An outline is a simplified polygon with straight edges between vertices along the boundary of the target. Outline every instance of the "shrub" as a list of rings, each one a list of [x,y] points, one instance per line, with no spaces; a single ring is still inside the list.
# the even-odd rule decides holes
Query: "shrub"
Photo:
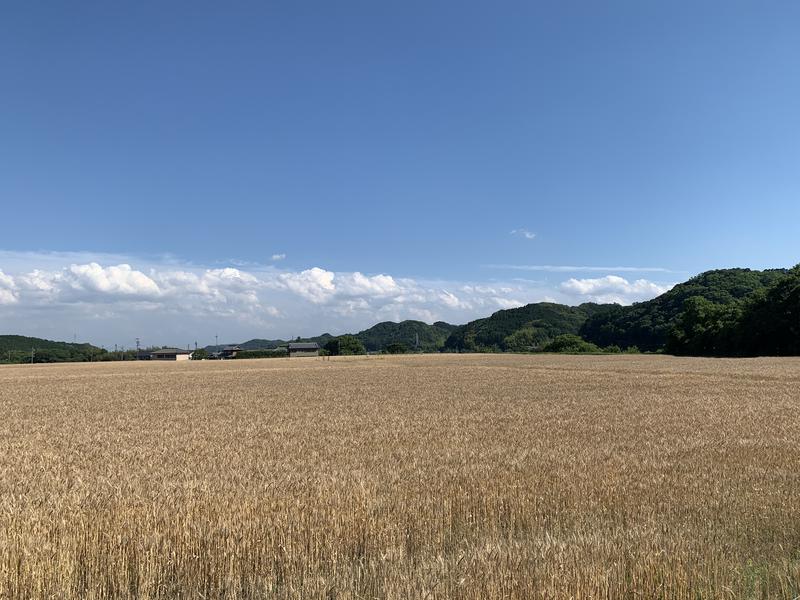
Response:
[[[587,342],[577,335],[571,334],[564,334],[558,336],[549,343],[543,349],[544,352],[566,353],[587,353],[600,352],[600,348],[593,343]]]
[[[246,350],[238,352],[235,357],[237,359],[272,358],[282,358],[288,355],[286,348],[278,348],[276,349]]]
[[[325,349],[329,354],[334,356],[341,355],[356,355],[367,354],[364,346],[359,339],[351,335],[342,335],[327,342]]]

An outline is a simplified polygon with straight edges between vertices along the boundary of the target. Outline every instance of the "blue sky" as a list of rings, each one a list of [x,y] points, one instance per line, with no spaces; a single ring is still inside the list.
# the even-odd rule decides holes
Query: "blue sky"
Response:
[[[519,303],[548,299],[574,303],[589,299],[640,300],[708,268],[789,266],[797,262],[800,177],[800,35],[800,5],[794,2],[493,2],[253,2],[21,3],[3,8],[0,23],[0,300],[0,330],[68,337],[77,328],[85,339],[122,344],[136,330],[174,344],[213,328],[232,339],[358,328],[381,318],[466,319]],[[256,278],[254,318],[249,321],[220,287],[207,292],[232,310],[207,314],[201,322],[176,314],[152,317],[183,294],[164,273],[179,272],[202,278],[227,268]],[[356,274],[412,282],[420,296],[376,304],[368,290],[346,283]],[[315,281],[320,272],[332,273],[334,290],[325,301],[286,287],[291,279]],[[126,265],[155,284],[141,289],[117,265]],[[462,309],[429,299],[445,292],[456,297]],[[31,282],[34,271],[42,272],[39,289]],[[54,288],[42,300],[42,280]]]

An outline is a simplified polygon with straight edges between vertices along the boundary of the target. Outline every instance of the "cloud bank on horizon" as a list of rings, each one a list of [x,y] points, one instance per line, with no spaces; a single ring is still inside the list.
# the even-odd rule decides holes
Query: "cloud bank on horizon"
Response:
[[[336,272],[317,266],[296,270],[267,266],[207,268],[171,260],[156,261],[111,255],[1,253],[0,264],[0,333],[14,333],[61,339],[78,338],[96,343],[131,345],[137,336],[146,344],[210,342],[215,334],[227,341],[241,341],[255,337],[283,337],[357,331],[386,320],[418,319],[429,323],[440,320],[457,324],[532,302],[547,301],[575,304],[591,301],[627,304],[648,299],[667,291],[673,284],[642,279],[630,280],[614,273],[595,278],[571,278],[558,282],[524,280],[468,282],[397,277],[384,273],[369,275],[358,271]]]

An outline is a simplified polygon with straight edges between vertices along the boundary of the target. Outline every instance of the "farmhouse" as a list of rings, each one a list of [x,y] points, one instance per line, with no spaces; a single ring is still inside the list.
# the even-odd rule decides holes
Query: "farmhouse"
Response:
[[[192,355],[191,351],[174,348],[165,348],[150,352],[150,360],[163,360],[176,361],[189,360]]]
[[[217,360],[232,359],[236,358],[237,354],[243,350],[238,346],[227,346],[216,352],[211,353],[211,358]]]
[[[316,343],[308,343],[292,342],[288,344],[288,353],[289,357],[319,356],[319,345]]]

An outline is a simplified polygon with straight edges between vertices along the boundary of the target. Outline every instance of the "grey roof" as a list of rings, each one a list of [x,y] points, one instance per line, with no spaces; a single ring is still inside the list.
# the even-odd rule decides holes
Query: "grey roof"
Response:
[[[190,354],[191,352],[187,350],[183,349],[171,348],[164,348],[162,349],[155,350],[148,352],[151,354]]]
[[[307,343],[293,342],[288,344],[289,350],[318,350],[319,346],[317,342]]]

